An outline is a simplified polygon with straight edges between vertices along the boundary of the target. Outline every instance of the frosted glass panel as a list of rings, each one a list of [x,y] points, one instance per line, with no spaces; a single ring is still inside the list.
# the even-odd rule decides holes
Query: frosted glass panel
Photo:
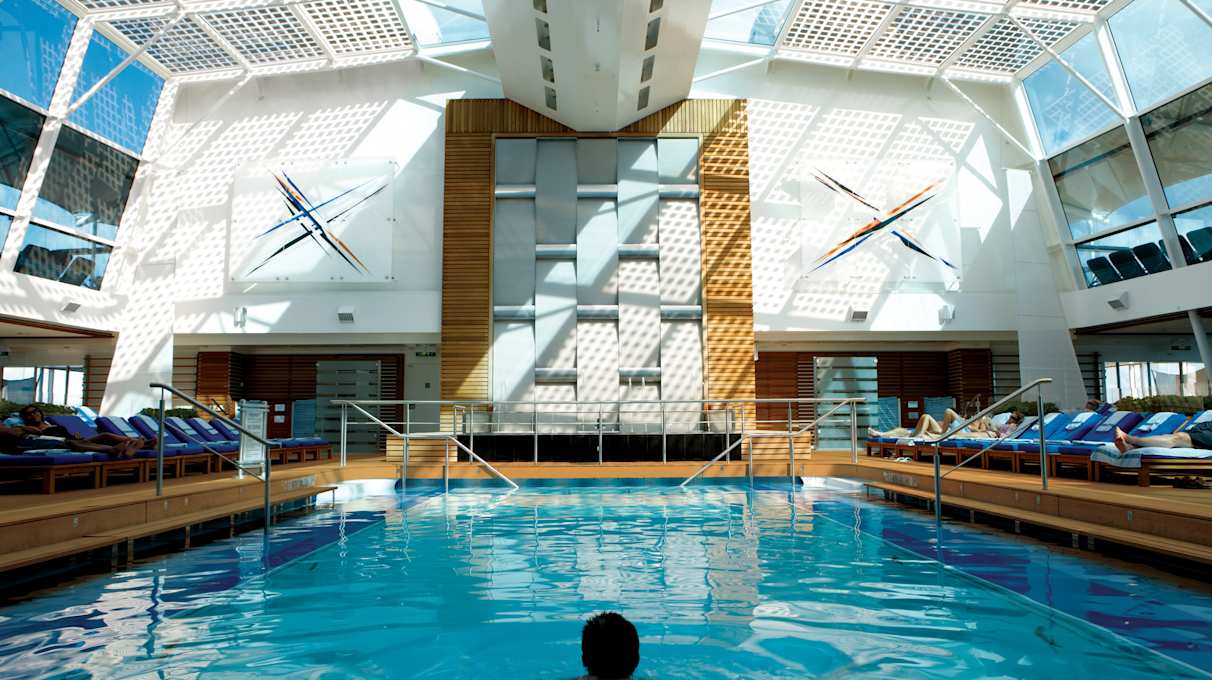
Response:
[[[619,386],[619,374],[618,330],[615,321],[577,321],[577,393],[579,401],[617,401]],[[581,422],[586,423],[596,423],[597,407],[583,406],[581,410]],[[616,406],[603,406],[602,412],[613,422]]]
[[[522,184],[526,185],[535,183],[536,159],[536,139],[501,139],[496,142],[495,166],[496,170],[496,184],[501,185]]]
[[[661,420],[660,404],[629,404],[620,407],[621,430],[625,432],[644,433],[659,433]],[[619,394],[622,401],[656,401],[660,399],[660,388],[658,383],[651,383],[645,384],[641,379],[623,380],[620,385]]]
[[[536,358],[538,368],[574,368],[576,364],[576,270],[574,262],[542,260],[536,263]]]
[[[571,433],[576,431],[576,406],[572,404],[544,404],[540,409],[538,427],[540,433]],[[572,384],[536,384],[535,389],[535,400],[541,402],[572,402],[576,400],[576,386]]]
[[[613,139],[581,139],[576,142],[577,147],[576,156],[576,175],[578,184],[615,184],[617,180],[617,142]]]
[[[627,368],[654,368],[659,366],[660,309],[658,274],[658,263],[653,260],[627,260],[620,262],[619,305],[620,366]]]
[[[700,305],[701,278],[700,269],[701,251],[697,200],[666,199],[660,201],[660,295],[662,304],[677,305]]]
[[[590,305],[617,305],[617,221],[614,201],[595,199],[583,199],[578,201],[577,259],[577,304]]]
[[[535,263],[535,223],[534,202],[529,200],[510,199],[496,201],[494,218],[493,239],[494,264],[493,269],[493,297],[495,305],[534,305]]]
[[[698,140],[693,138],[684,139],[658,139],[659,181],[663,184],[690,184],[697,183],[698,147]]]
[[[496,322],[494,326],[492,399],[496,401],[525,401],[531,399],[534,383],[533,361],[528,358],[534,357],[534,326],[529,322]]]
[[[696,320],[661,322],[661,347],[662,375],[661,392],[663,400],[699,400],[703,398],[703,378],[701,324]],[[669,407],[679,412],[666,415],[667,428],[672,432],[697,430],[700,420],[697,406],[690,403]]]
[[[655,243],[657,239],[657,219],[658,197],[656,140],[623,140],[619,142],[618,197],[619,243]]]
[[[575,242],[577,218],[576,180],[576,142],[572,140],[539,140],[537,150],[536,185],[536,197],[537,241],[543,244],[570,244]]]

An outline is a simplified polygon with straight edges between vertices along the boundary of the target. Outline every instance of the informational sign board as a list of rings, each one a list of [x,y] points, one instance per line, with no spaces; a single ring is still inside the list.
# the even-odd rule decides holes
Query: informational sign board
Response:
[[[263,401],[256,401],[240,400],[239,405],[241,426],[261,438],[265,439],[268,404]],[[243,468],[258,467],[263,467],[266,459],[266,446],[242,432],[240,437],[239,462]]]

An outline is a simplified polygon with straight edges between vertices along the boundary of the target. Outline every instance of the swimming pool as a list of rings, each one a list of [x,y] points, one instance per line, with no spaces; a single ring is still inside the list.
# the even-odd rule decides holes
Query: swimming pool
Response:
[[[638,678],[923,677],[1202,677],[1212,665],[1212,596],[1036,544],[960,525],[946,527],[943,551],[934,549],[932,523],[921,514],[830,490],[788,491],[785,483],[757,489],[718,485],[683,490],[667,486],[525,487],[514,494],[479,488],[359,499],[283,524],[275,534],[273,571],[260,573],[261,540],[254,534],[136,565],[125,572],[83,580],[0,610],[0,674],[8,678],[230,675],[247,674],[318,677],[567,678],[579,676],[579,631],[586,614],[607,609],[620,611],[640,629],[642,659]]]

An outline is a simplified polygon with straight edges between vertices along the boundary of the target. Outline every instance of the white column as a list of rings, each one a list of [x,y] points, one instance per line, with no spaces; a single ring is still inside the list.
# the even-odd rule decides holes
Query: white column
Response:
[[[102,413],[123,416],[134,414],[157,403],[158,397],[148,386],[152,382],[171,383],[173,358],[173,324],[175,317],[175,263],[162,261],[139,264],[129,289],[129,302],[125,305],[118,338],[102,401]]]

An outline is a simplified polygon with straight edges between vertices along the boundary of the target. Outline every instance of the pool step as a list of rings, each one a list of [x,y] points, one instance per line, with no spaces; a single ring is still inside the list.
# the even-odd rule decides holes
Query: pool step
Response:
[[[189,548],[189,529],[194,526],[226,517],[231,518],[233,527],[235,516],[262,509],[263,499],[253,497],[222,506],[104,530],[70,539],[10,552],[0,555],[0,572],[26,567],[48,561],[60,559],[110,546],[125,546],[129,558],[134,540],[178,530],[183,531],[185,539],[183,547]],[[276,506],[313,497],[336,489],[332,486],[307,486],[277,491],[270,497],[271,505]]]
[[[954,496],[942,495],[943,505],[967,510],[1040,527],[1072,534],[1076,539],[1082,537],[1106,541],[1155,553],[1212,565],[1212,547],[1154,535],[1000,505]],[[884,482],[866,482],[864,487],[933,502],[935,497],[932,491]]]

